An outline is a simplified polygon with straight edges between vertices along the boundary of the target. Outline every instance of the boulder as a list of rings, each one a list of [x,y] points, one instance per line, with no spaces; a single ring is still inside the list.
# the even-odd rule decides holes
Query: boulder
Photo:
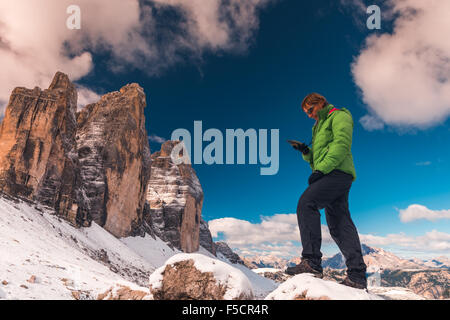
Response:
[[[253,299],[254,296],[250,282],[246,276],[241,271],[222,261],[199,254],[177,254],[169,259],[165,264],[154,272],[150,277],[150,290],[155,300],[236,300]]]

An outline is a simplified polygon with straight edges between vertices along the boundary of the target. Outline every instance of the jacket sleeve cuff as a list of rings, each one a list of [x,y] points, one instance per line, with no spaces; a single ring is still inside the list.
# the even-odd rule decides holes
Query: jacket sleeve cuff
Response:
[[[305,161],[310,162],[311,160],[312,151],[310,150],[311,151],[307,154],[306,155],[302,153],[302,157]]]

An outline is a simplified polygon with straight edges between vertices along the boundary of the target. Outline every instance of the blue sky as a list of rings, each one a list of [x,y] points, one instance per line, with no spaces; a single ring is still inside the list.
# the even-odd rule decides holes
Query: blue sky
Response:
[[[300,101],[309,92],[321,92],[332,104],[350,109],[354,118],[353,154],[358,177],[352,187],[350,195],[350,210],[360,233],[381,236],[403,232],[408,236],[419,237],[433,230],[448,233],[450,229],[449,220],[434,222],[423,220],[406,223],[400,222],[398,209],[405,209],[416,202],[434,210],[450,209],[450,150],[447,146],[450,138],[449,121],[425,130],[407,126],[396,127],[386,126],[381,130],[367,131],[359,121],[367,112],[367,105],[362,101],[361,94],[352,77],[351,64],[359,54],[366,37],[375,32],[359,26],[349,7],[331,5],[326,1],[305,2],[295,1],[281,1],[261,11],[259,27],[246,53],[205,54],[200,62],[184,62],[174,66],[158,77],[149,77],[143,69],[108,76],[111,90],[129,81],[141,83],[148,96],[147,129],[149,133],[168,139],[175,128],[185,128],[193,132],[194,121],[202,120],[204,130],[215,127],[224,133],[227,128],[280,129],[280,170],[275,176],[260,176],[259,165],[194,165],[205,194],[203,216],[206,221],[227,217],[245,220],[257,225],[261,222],[261,216],[295,213],[298,199],[306,187],[310,168],[284,140],[291,139],[310,142],[313,121],[300,112]],[[337,251],[337,247],[324,243],[324,252],[330,254]],[[403,249],[394,244],[385,246],[401,254]],[[151,141],[152,152],[158,150],[161,145]],[[419,251],[418,256],[427,256],[427,252]],[[93,76],[92,81],[96,82],[98,76]],[[228,237],[226,233],[217,239]]]
[[[381,130],[367,131],[359,121],[368,111],[352,78],[350,64],[359,52],[366,36],[373,31],[361,30],[347,11],[329,7],[324,1],[310,2],[286,1],[272,7],[261,15],[260,28],[247,55],[208,56],[200,66],[181,66],[148,84],[143,83],[150,97],[148,131],[169,139],[172,129],[180,127],[193,130],[193,120],[202,120],[204,128],[217,128],[224,132],[226,128],[280,128],[280,170],[276,176],[259,176],[259,166],[194,165],[205,192],[203,216],[207,221],[228,216],[260,224],[260,216],[271,216],[278,213],[295,213],[298,198],[306,187],[310,169],[286,143],[286,138],[310,142],[312,121],[300,112],[300,101],[307,93],[315,91],[322,93],[335,105],[348,108],[353,114],[355,124],[353,144],[353,154],[358,177],[351,189],[350,198],[351,213],[360,233],[381,236],[403,232],[409,236],[421,236],[432,230],[448,233],[450,229],[448,220],[433,222],[423,220],[406,223],[400,222],[398,209],[405,209],[416,202],[434,210],[450,209],[450,152],[448,146],[450,134],[448,121],[425,130],[404,126],[400,128],[388,126]],[[393,244],[387,247],[399,253],[404,252]],[[326,252],[330,254],[337,249],[331,245]],[[419,251],[418,256],[427,256],[427,252]],[[402,255],[409,256],[415,254],[408,252]],[[154,151],[159,145],[152,144]],[[317,14],[322,9],[327,13]]]
[[[194,165],[204,191],[203,218],[214,223],[213,233],[226,240],[240,252],[269,254],[272,247],[281,255],[300,255],[296,222],[293,218],[299,197],[306,188],[310,168],[285,141],[291,139],[310,142],[313,121],[300,111],[301,99],[310,92],[318,92],[326,96],[331,103],[350,110],[354,118],[353,153],[357,176],[350,193],[350,210],[363,242],[406,256],[427,257],[450,254],[450,222],[447,215],[450,205],[449,97],[450,57],[448,46],[435,39],[436,31],[449,28],[446,4],[415,8],[421,5],[409,0],[402,4],[423,11],[423,15],[406,17],[400,1],[393,0],[391,9],[382,5],[382,30],[366,29],[365,1],[355,0],[325,1],[303,1],[287,0],[255,1],[255,11],[241,9],[241,15],[226,26],[212,6],[200,11],[198,1],[180,2],[172,8],[169,0],[131,0],[126,4],[115,0],[100,10],[87,0],[79,1],[84,19],[80,31],[68,31],[51,24],[61,18],[55,9],[71,2],[64,0],[45,10],[47,15],[57,15],[57,19],[36,22],[32,27],[46,36],[46,40],[62,41],[65,51],[37,46],[36,50],[24,49],[22,56],[31,55],[32,69],[20,79],[5,45],[0,54],[5,76],[0,82],[7,93],[13,85],[45,86],[56,69],[43,69],[50,58],[80,86],[80,101],[115,90],[130,82],[138,82],[147,94],[146,122],[148,134],[169,139],[173,130],[183,128],[193,131],[194,120],[202,120],[204,130],[215,127],[224,133],[226,129],[280,129],[280,168],[275,176],[260,176],[260,165]],[[414,203],[437,212],[438,218],[433,221],[411,209],[409,222],[402,222],[399,213]],[[5,43],[16,44],[23,35],[14,29],[14,11],[0,17],[10,28],[10,33],[3,35]],[[267,232],[267,241],[253,239],[242,233]],[[324,235],[324,253],[331,254],[338,250]],[[440,54],[420,55],[422,39],[427,46]],[[33,15],[44,8],[28,6],[21,11]],[[150,140],[152,152],[159,150],[161,144]],[[0,103],[6,101],[7,94],[0,90]],[[278,222],[287,229],[270,228]],[[369,36],[374,40],[372,47],[365,43]],[[220,13],[229,12],[229,7],[219,7]],[[202,20],[202,12],[213,13]],[[4,13],[11,9],[5,4]],[[109,18],[112,26],[105,25]],[[419,52],[409,56],[406,52]]]

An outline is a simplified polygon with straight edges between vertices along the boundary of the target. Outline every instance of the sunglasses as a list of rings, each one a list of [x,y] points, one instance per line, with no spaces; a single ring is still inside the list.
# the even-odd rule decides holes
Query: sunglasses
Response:
[[[310,107],[310,108],[306,110],[306,112],[308,115],[312,114],[313,110],[315,106],[314,106]]]

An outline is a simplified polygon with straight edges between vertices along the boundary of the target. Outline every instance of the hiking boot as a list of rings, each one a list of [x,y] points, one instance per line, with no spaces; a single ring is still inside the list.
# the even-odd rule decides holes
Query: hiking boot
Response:
[[[367,281],[356,281],[352,280],[347,276],[340,284],[344,285],[358,289],[367,289]]]
[[[308,261],[309,260],[302,259],[301,263],[296,265],[297,266],[289,267],[284,272],[289,275],[294,275],[304,273],[310,273],[319,278],[323,278],[323,272],[316,269],[312,267]]]

